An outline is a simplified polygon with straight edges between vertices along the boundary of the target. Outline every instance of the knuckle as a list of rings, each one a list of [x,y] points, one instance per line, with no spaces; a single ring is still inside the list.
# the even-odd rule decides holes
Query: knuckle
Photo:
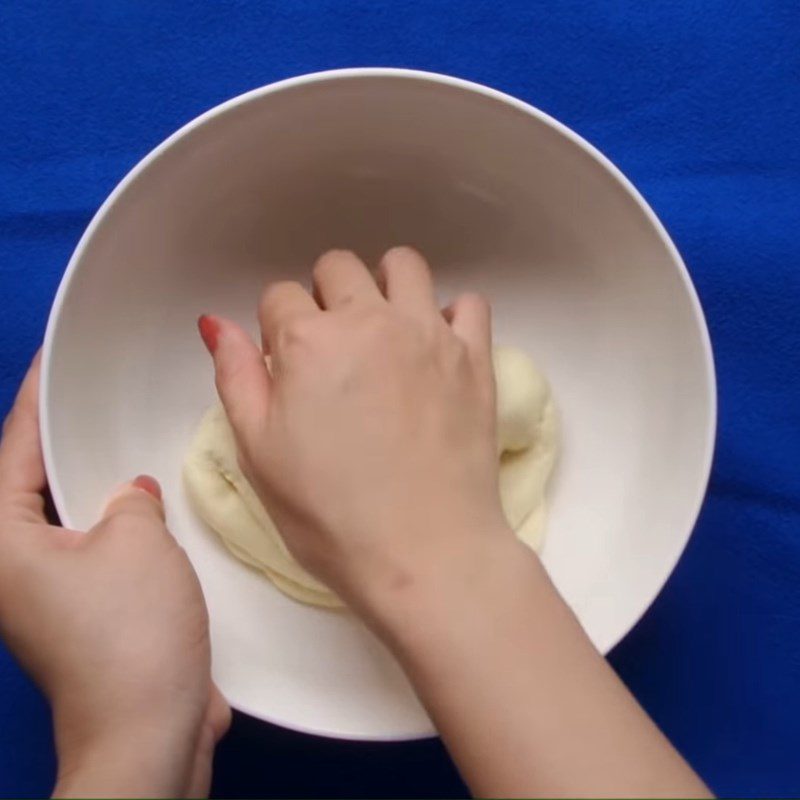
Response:
[[[413,259],[415,261],[422,261],[422,257],[418,251],[412,247],[407,245],[396,245],[387,250],[381,260],[386,266],[402,261],[408,261]]]
[[[387,275],[392,272],[396,265],[397,264],[398,256],[397,252],[399,248],[391,248],[382,255],[378,263],[378,270],[380,274]]]
[[[272,311],[276,305],[280,303],[282,297],[288,292],[293,292],[298,290],[303,291],[302,285],[298,281],[284,280],[271,283],[263,290],[260,301],[260,308],[262,313]]]
[[[353,251],[346,249],[331,249],[322,254],[316,261],[312,269],[312,274],[315,281],[325,276],[327,272],[334,270],[343,263],[352,261],[357,258]]]
[[[334,252],[330,251],[321,255],[315,262],[312,268],[312,277],[315,282],[324,277],[325,275],[335,263],[338,258]]]
[[[318,283],[323,278],[329,267],[329,261],[326,254],[317,259],[312,268],[312,279],[314,283]]]
[[[295,348],[299,346],[305,347],[311,345],[316,340],[317,334],[317,326],[316,321],[310,316],[299,316],[293,317],[287,320],[280,325],[277,332],[278,338],[278,347],[281,349]]]
[[[386,307],[378,306],[373,307],[371,306],[360,310],[358,317],[359,328],[364,336],[382,339],[393,335],[395,328],[394,320],[391,314]]]

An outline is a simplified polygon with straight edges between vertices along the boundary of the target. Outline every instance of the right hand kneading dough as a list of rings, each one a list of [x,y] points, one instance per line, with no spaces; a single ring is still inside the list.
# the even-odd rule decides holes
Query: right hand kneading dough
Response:
[[[197,512],[218,534],[228,549],[239,559],[260,570],[282,591],[296,600],[317,606],[342,607],[340,599],[298,564],[291,555],[259,499],[239,468],[234,437],[222,406],[217,404],[204,415],[187,454],[184,466],[185,483]],[[545,511],[544,492],[557,452],[557,428],[555,412],[548,384],[525,353],[509,346],[494,349],[494,365],[497,387],[499,483],[502,506],[508,521],[520,540],[537,550],[542,541]]]

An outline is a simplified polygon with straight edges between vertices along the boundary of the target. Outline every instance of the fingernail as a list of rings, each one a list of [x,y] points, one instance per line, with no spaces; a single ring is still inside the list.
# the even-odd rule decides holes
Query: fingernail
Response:
[[[148,475],[141,475],[132,480],[132,485],[150,494],[160,501],[162,498],[162,491],[160,485],[156,479]]]
[[[198,327],[201,337],[209,352],[213,355],[217,347],[219,331],[219,323],[217,319],[207,314],[202,314],[198,320]]]

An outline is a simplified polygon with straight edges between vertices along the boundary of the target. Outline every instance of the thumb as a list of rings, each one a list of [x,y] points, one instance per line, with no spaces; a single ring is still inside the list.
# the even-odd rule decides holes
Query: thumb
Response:
[[[236,323],[218,316],[204,315],[198,319],[198,327],[202,338],[214,361],[215,379],[218,394],[239,442],[253,441],[267,410],[270,390],[270,376],[262,353],[247,333]]]
[[[161,488],[156,479],[148,475],[140,475],[132,481],[125,484],[112,495],[105,508],[101,521],[107,520],[111,517],[120,514],[138,517],[144,520],[151,520],[156,519],[163,522],[165,517]]]

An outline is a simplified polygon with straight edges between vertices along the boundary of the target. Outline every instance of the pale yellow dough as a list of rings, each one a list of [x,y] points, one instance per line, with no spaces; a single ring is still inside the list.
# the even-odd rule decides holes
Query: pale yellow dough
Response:
[[[283,592],[300,602],[327,607],[341,607],[339,598],[302,568],[292,557],[260,501],[238,467],[234,437],[221,405],[214,405],[204,416],[186,455],[184,466],[185,484],[197,512],[218,534],[229,550],[239,559],[260,570]],[[515,348],[499,347],[494,350],[494,364],[497,386],[499,477],[501,500],[508,521],[520,539],[535,550],[541,546],[545,519],[545,490],[557,453],[557,421],[548,384],[525,353]]]

